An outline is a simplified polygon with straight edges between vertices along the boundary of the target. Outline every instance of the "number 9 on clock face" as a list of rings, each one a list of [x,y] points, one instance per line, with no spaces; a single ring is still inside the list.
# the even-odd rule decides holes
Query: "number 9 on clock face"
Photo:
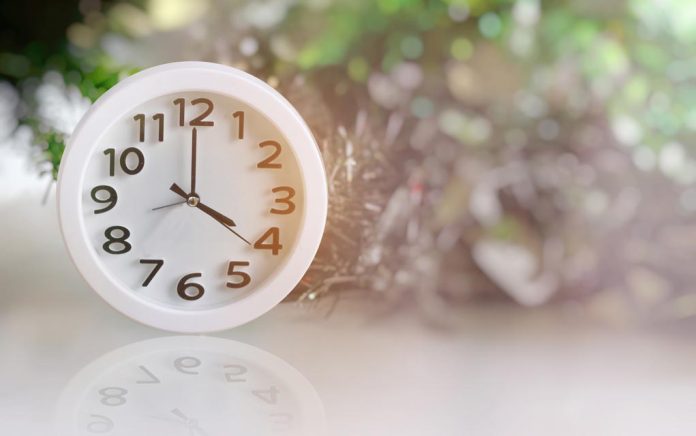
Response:
[[[316,143],[302,119],[287,101],[267,85],[240,71],[212,64],[186,62],[155,67],[123,81],[97,102],[79,125],[67,149],[59,176],[59,205],[63,234],[72,259],[93,288],[115,307],[133,318],[160,328],[181,331],[207,331],[230,327],[248,321],[268,310],[290,292],[308,268],[320,241],[326,216],[326,182]]]

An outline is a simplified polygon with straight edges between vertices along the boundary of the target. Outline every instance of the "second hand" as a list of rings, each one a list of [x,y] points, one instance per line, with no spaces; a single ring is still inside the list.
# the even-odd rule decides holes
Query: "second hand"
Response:
[[[178,202],[157,207],[156,207],[152,209],[153,211],[165,208],[183,204],[187,202],[185,201],[180,201]]]

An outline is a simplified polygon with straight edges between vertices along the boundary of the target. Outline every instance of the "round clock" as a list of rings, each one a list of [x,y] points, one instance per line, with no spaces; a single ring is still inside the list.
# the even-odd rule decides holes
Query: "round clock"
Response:
[[[303,277],[319,247],[327,215],[327,190],[325,174],[318,147],[307,125],[290,103],[271,87],[246,73],[230,67],[202,62],[180,62],[153,67],[127,78],[105,93],[84,116],[70,139],[60,166],[58,185],[58,204],[62,233],[72,260],[91,287],[116,309],[134,319],[157,328],[182,332],[201,332],[225,329],[253,320],[280,302]]]
[[[102,356],[81,370],[66,386],[56,407],[55,420],[57,434],[68,436],[86,435],[133,436],[166,435],[176,436],[253,435],[319,436],[326,434],[326,418],[323,405],[315,389],[303,375],[283,360],[267,352],[246,344],[220,338],[188,336],[159,338],[131,344]]]

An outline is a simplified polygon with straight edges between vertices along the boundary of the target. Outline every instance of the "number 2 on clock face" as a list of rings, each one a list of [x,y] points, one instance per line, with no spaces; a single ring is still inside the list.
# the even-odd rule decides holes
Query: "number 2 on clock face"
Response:
[[[186,307],[216,306],[239,298],[240,293],[251,292],[273,272],[293,248],[300,223],[304,201],[301,172],[293,151],[285,146],[283,136],[271,121],[244,103],[229,97],[208,93],[185,92],[160,97],[134,108],[106,132],[91,160],[85,178],[85,222],[94,238],[94,246],[102,262],[136,294],[171,305]]]

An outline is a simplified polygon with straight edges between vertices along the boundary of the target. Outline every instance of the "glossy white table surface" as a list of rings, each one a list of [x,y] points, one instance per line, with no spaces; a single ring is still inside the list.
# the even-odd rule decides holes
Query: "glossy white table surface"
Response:
[[[473,305],[459,311],[449,329],[431,327],[409,306],[393,310],[353,297],[343,300],[328,319],[287,302],[248,325],[214,336],[225,339],[208,343],[201,351],[185,339],[171,339],[172,335],[140,325],[114,311],[86,286],[68,259],[59,236],[53,197],[45,207],[40,206],[41,184],[32,182],[0,198],[0,435],[102,434],[167,435],[298,434],[325,419],[329,435],[416,435],[662,435],[696,435],[696,323],[684,323],[675,328],[611,326],[576,311],[560,308],[525,310],[504,304]],[[287,415],[250,392],[272,385],[292,391],[278,407],[289,409],[311,405],[312,410],[302,416],[294,414],[294,427],[283,428]],[[226,381],[223,366],[241,358],[250,377],[239,383]],[[125,404],[105,405],[98,391],[111,386],[129,390]],[[262,350],[247,355],[242,342]],[[110,420],[111,424],[94,424],[88,420]],[[236,388],[234,399],[224,397]],[[142,364],[151,375],[136,369]]]

